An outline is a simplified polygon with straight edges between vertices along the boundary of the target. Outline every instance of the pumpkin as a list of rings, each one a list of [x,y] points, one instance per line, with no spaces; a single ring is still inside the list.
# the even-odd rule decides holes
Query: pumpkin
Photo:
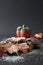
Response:
[[[27,38],[31,37],[31,32],[32,34],[30,27],[27,27],[24,25],[17,27],[16,34],[17,37],[25,37]]]

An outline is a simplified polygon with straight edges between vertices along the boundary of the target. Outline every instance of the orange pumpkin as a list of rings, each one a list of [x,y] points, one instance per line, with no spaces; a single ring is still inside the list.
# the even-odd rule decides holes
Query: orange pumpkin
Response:
[[[19,37],[29,37],[27,38],[31,37],[31,33],[32,33],[30,28],[23,25],[19,27],[17,27],[16,36]]]

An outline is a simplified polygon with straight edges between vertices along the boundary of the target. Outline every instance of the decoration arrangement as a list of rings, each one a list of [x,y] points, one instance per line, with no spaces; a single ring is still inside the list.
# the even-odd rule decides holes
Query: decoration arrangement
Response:
[[[30,27],[23,25],[22,26],[18,26],[16,30],[16,37],[7,38],[7,39],[3,41],[3,39],[0,43],[0,57],[6,56],[10,56],[8,55],[12,56],[15,55],[13,56],[17,55],[17,56],[21,54],[26,54],[30,52],[34,49],[42,47],[41,46],[40,38],[41,40],[43,37],[43,33],[40,32],[40,33],[33,34],[35,35],[32,37],[32,31]]]

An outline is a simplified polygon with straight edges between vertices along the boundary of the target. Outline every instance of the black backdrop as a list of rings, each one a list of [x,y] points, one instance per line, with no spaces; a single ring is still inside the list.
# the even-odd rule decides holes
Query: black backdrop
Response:
[[[0,35],[4,36],[5,35],[10,34],[8,35],[13,35],[14,34],[15,36],[16,27],[20,25],[25,24],[27,26],[31,27],[33,35],[34,34],[37,32],[43,32],[43,1],[39,0],[0,0]]]

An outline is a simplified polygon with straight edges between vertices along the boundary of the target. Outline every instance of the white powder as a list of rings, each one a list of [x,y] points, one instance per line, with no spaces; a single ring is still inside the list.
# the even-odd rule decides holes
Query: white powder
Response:
[[[21,63],[24,59],[24,57],[18,56],[14,56],[10,57],[12,56],[8,56],[6,57],[2,57],[3,62],[4,61],[12,62],[16,62],[19,61],[17,62],[21,61]]]

